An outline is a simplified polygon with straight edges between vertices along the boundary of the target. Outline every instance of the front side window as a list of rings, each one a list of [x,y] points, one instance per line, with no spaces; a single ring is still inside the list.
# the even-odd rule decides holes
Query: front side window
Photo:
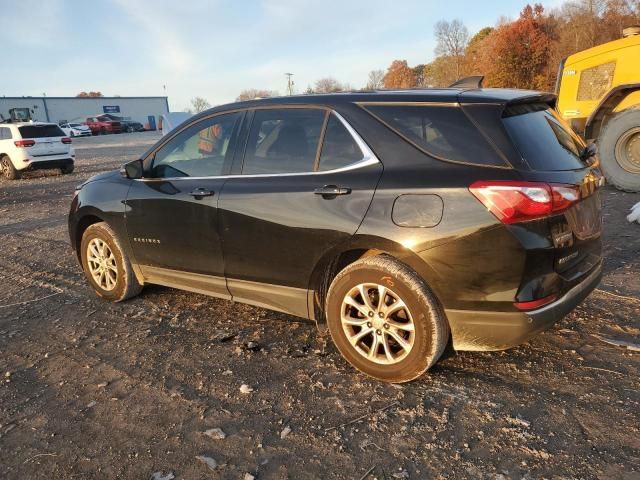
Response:
[[[324,171],[342,168],[353,164],[363,160],[364,156],[362,151],[351,134],[338,118],[332,114],[329,118],[326,129],[319,163],[318,171]]]
[[[315,161],[326,112],[320,109],[289,108],[291,109],[270,109],[256,110],[252,123],[248,139],[242,172],[244,174],[269,174],[310,172],[314,170]]]
[[[151,169],[151,176],[157,178],[182,177],[217,176],[223,174],[225,162],[230,160],[233,153],[232,145],[233,135],[242,114],[238,112],[225,114],[206,119],[196,123],[180,133],[157,151]]]

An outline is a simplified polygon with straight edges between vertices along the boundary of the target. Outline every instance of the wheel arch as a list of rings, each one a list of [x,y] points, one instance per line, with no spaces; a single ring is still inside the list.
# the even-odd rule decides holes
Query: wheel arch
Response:
[[[73,236],[73,244],[72,246],[75,252],[79,262],[81,263],[81,256],[80,247],[84,233],[91,225],[102,222],[109,223],[97,212],[92,211],[87,213],[78,219],[75,230]]]
[[[348,241],[326,252],[316,264],[310,277],[308,289],[308,302],[309,317],[316,322],[317,327],[323,331],[326,326],[325,311],[325,304],[326,296],[332,281],[339,272],[349,265],[362,258],[380,255],[387,255],[405,264],[421,276],[433,291],[435,295],[439,297],[434,284],[428,280],[435,277],[433,271],[426,262],[411,250],[398,243],[388,239],[367,235],[356,235]]]
[[[590,140],[597,139],[604,127],[616,108],[626,97],[635,92],[640,91],[640,83],[620,84],[612,89],[602,99],[586,121],[583,135],[585,139]]]

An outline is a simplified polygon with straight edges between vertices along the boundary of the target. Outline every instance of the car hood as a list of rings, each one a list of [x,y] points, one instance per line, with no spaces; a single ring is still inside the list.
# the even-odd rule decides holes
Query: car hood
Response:
[[[79,189],[88,184],[99,181],[107,181],[119,177],[120,175],[119,171],[108,171],[110,172],[105,172],[95,175],[91,177],[79,186]]]

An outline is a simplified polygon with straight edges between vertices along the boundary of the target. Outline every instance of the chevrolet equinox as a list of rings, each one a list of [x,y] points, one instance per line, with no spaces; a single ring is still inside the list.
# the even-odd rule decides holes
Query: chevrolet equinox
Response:
[[[438,360],[449,341],[455,350],[499,350],[518,345],[553,324],[577,306],[598,284],[601,274],[601,177],[594,149],[586,146],[556,114],[553,95],[530,91],[470,88],[382,91],[270,98],[216,107],[189,119],[120,171],[98,174],[76,189],[69,216],[70,240],[90,284],[100,297],[118,302],[139,294],[144,284],[158,284],[268,308],[310,319],[327,328],[339,352],[358,370],[387,382],[404,382],[418,377]]]

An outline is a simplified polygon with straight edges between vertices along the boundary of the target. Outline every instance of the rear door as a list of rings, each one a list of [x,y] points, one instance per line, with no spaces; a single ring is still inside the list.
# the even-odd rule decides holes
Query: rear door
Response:
[[[34,140],[35,144],[29,148],[29,154],[33,157],[42,157],[55,155],[68,154],[71,144],[62,142],[62,138],[66,135],[58,125],[50,124],[34,124],[18,127],[22,139],[30,139]]]
[[[233,296],[239,299],[307,317],[307,291],[312,270],[326,253],[355,234],[368,208],[383,167],[359,136],[338,115],[323,108],[277,108],[255,109],[248,132],[245,152],[234,166],[240,174],[232,176],[225,184],[220,199],[220,229],[228,288]]]

